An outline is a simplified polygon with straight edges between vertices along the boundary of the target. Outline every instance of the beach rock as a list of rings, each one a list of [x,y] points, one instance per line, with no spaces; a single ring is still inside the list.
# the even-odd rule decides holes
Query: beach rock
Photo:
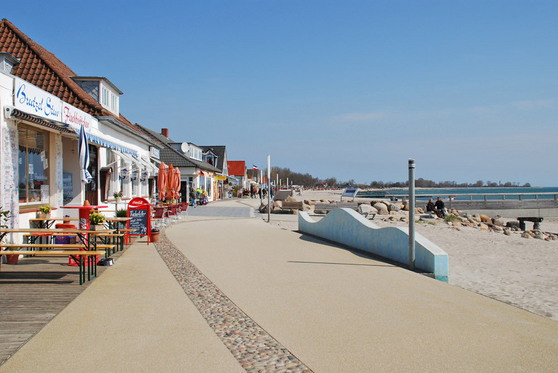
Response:
[[[388,209],[390,212],[395,211],[396,211],[396,212],[401,210],[401,205],[397,204],[389,204],[388,207]]]
[[[492,222],[494,225],[502,227],[506,225],[506,224],[503,218],[499,215],[496,215],[492,220]]]
[[[475,223],[480,223],[481,221],[478,215],[476,214],[474,214],[469,217],[470,221],[477,222]]]
[[[384,203],[377,203],[372,206],[378,211],[378,214],[382,215],[386,215],[389,213],[388,208]]]
[[[483,223],[480,223],[479,228],[481,230],[487,230],[489,229],[487,225]]]
[[[503,233],[508,236],[510,236],[512,234],[510,229],[509,228],[507,229],[505,228]]]
[[[480,221],[483,223],[492,223],[492,219],[489,216],[485,215],[480,215]]]
[[[280,208],[282,207],[282,201],[274,201],[272,205],[273,208],[277,207]]]
[[[496,225],[495,224],[491,226],[492,230],[495,232],[501,232],[505,229],[502,226]]]
[[[522,233],[521,236],[522,238],[526,238],[528,239],[533,237],[529,234],[530,233],[526,231]]]
[[[285,201],[290,202],[297,202],[297,201],[294,197],[290,196],[288,196],[285,200]]]
[[[316,202],[312,200],[304,200],[304,203],[308,205],[313,206],[317,203]]]
[[[377,210],[371,206],[366,204],[360,204],[358,207],[358,212],[361,214],[366,214],[377,213]],[[373,209],[376,212],[372,212]]]

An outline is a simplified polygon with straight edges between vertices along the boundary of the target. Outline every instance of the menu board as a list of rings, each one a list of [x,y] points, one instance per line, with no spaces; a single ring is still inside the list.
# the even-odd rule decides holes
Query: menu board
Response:
[[[140,235],[142,236],[147,235],[147,225],[148,221],[147,216],[147,210],[129,210],[129,216],[131,219],[129,222],[129,228],[136,230],[131,234],[136,235]]]
[[[133,198],[128,205],[128,217],[131,218],[128,222],[128,229],[134,229],[134,231],[130,232],[130,236],[148,236],[148,244],[151,240],[151,207],[149,203],[146,199],[142,198]]]

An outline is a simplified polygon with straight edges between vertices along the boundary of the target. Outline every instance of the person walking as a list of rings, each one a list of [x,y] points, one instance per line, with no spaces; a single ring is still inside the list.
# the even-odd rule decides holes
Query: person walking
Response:
[[[193,187],[190,190],[189,196],[190,196],[191,205],[195,208],[196,208],[196,193]]]

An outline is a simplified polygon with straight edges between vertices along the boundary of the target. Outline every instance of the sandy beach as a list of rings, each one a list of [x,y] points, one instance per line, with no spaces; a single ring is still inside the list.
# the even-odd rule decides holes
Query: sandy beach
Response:
[[[452,227],[440,218],[433,221],[416,223],[416,231],[435,243],[448,253],[450,268],[449,284],[454,285],[521,308],[558,321],[558,240],[550,241],[522,238],[520,232],[514,232],[509,236],[499,233],[465,227]],[[298,200],[323,200],[340,201],[341,191],[316,191],[308,190],[294,196]],[[408,226],[408,222],[399,220],[407,212],[399,212],[392,215],[378,215],[371,221],[380,227],[391,226]],[[558,217],[556,218],[545,218],[541,225],[541,230],[558,233]],[[273,223],[287,229],[296,230],[298,226],[296,219],[279,219],[272,219]],[[527,229],[531,228],[533,224],[527,223]],[[319,219],[318,215],[313,217]]]

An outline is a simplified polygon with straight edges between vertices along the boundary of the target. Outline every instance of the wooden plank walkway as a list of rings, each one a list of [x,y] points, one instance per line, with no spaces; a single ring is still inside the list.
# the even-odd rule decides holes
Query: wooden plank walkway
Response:
[[[32,257],[20,258],[17,265],[2,264],[0,272],[0,366],[22,346],[38,332],[93,282],[88,280],[80,287],[78,268],[73,266],[68,266],[68,257],[52,257],[46,258]],[[109,267],[97,266],[97,276],[101,275]],[[118,252],[111,256],[115,261],[123,252]]]

